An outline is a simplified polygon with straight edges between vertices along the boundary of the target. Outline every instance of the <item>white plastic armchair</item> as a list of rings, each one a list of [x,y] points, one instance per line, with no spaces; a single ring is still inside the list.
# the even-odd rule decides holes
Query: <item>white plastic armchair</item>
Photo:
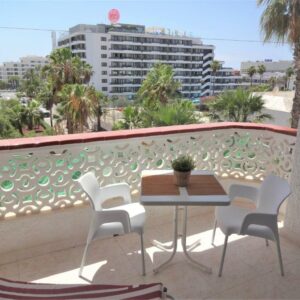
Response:
[[[131,203],[130,186],[126,183],[121,183],[113,184],[102,187],[100,187],[95,176],[92,172],[89,172],[80,177],[78,181],[82,188],[88,196],[93,209],[93,213],[91,221],[86,244],[79,272],[79,276],[81,276],[85,262],[89,244],[94,240],[101,237],[120,235],[134,232],[140,234],[141,243],[142,265],[142,274],[145,275],[144,245],[143,240],[143,231],[145,220],[145,211],[143,206],[138,203]],[[105,209],[102,206],[105,201],[117,197],[123,198],[124,204],[119,206]]]
[[[284,276],[280,245],[277,221],[278,212],[281,204],[288,197],[291,192],[290,187],[287,181],[277,176],[271,174],[267,176],[259,188],[241,185],[233,185],[230,187],[229,194],[231,200],[237,197],[241,197],[249,199],[254,202],[256,209],[252,210],[233,205],[226,207],[217,207],[215,213],[215,221],[212,240],[213,245],[217,224],[225,235],[225,238],[221,262],[218,275],[221,276],[223,268],[227,245],[228,237],[232,234],[247,235],[265,238],[268,246],[268,240],[276,242],[281,275]]]

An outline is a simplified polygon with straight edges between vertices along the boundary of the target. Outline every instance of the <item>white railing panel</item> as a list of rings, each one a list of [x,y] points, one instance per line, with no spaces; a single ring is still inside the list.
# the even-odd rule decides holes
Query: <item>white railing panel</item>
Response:
[[[181,154],[191,154],[196,161],[198,169],[209,170],[220,176],[261,180],[267,173],[272,172],[288,179],[292,166],[292,155],[295,142],[295,136],[264,130],[242,129],[235,128],[233,129],[219,129],[181,133],[160,135],[147,136],[143,137],[70,144],[63,145],[0,151],[0,218],[12,215],[21,215],[76,205],[87,200],[76,181],[79,176],[88,171],[94,171],[101,185],[117,182],[129,182],[133,192],[139,190],[141,171],[145,169],[163,169],[170,168],[171,160]]]

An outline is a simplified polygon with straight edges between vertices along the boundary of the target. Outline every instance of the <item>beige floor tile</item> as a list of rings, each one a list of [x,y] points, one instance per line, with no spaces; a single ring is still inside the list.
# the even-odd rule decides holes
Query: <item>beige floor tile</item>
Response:
[[[19,264],[17,263],[11,263],[7,264],[4,264],[0,266],[0,277],[12,280],[19,280]]]
[[[300,260],[297,260],[290,263],[284,264],[284,268],[285,276],[292,279],[298,280],[299,283],[300,281]]]
[[[127,255],[122,249],[117,241],[117,238],[110,238],[112,239],[99,240],[95,241],[91,246],[88,252],[86,263],[83,274],[85,276],[90,280],[94,282],[101,283],[106,283],[110,282],[115,283],[119,283],[125,278],[131,276],[138,276],[140,273],[130,262]],[[80,256],[80,262],[81,260],[82,252]]]
[[[209,282],[212,275],[206,274],[201,271],[196,267],[184,261],[180,261],[180,260],[158,273],[147,276],[149,281],[158,281],[163,283],[168,289],[169,293],[177,299],[201,299],[210,294],[211,288]]]
[[[238,284],[231,288],[224,291],[218,293],[212,296],[213,299],[286,299],[285,290],[288,279],[279,275],[274,272],[269,272],[262,275],[257,274],[256,278],[245,282],[242,284]]]
[[[36,280],[41,278],[68,271],[73,269],[76,267],[76,263],[74,261],[74,257],[69,253],[72,253],[72,249],[68,249],[70,250],[65,250],[61,251],[53,252],[49,254],[35,257],[33,258],[23,260],[19,262],[19,266],[20,278],[21,280],[30,281]]]
[[[268,248],[265,244],[265,241],[260,238],[255,238],[251,237],[251,245],[248,241],[245,245],[241,245],[240,251],[236,251],[236,256],[247,264],[251,266],[257,270],[261,273],[266,273],[275,270],[280,272],[279,263],[276,244],[270,240]],[[284,241],[281,241],[281,248],[283,264],[285,265],[298,259],[299,257],[299,252],[292,246],[288,245],[288,243]],[[250,240],[249,236],[246,240]],[[255,252],[255,255],[252,254]]]
[[[266,247],[263,239],[249,237],[231,236],[228,245],[222,278],[217,277],[223,246],[224,236],[219,229],[216,234],[215,245],[211,245],[211,241],[213,222],[213,214],[189,217],[188,226],[188,244],[201,238],[201,244],[191,252],[191,256],[196,260],[212,267],[213,274],[205,274],[187,260],[182,251],[179,238],[178,252],[169,266],[155,275],[152,270],[170,257],[171,253],[160,250],[150,243],[153,238],[165,243],[171,243],[173,236],[173,227],[171,216],[168,223],[160,224],[146,228],[144,238],[146,250],[146,261],[147,273],[145,277],[141,275],[141,265],[140,240],[138,235],[132,234],[94,241],[89,248],[87,259],[83,274],[86,280],[78,277],[78,273],[84,247],[80,246],[58,251],[28,259],[23,259],[17,263],[0,265],[0,277],[30,281],[56,283],[86,283],[135,284],[157,282],[162,282],[176,299],[273,299],[295,299],[300,298],[300,249],[282,237],[281,243],[286,277],[282,278],[279,271],[276,249],[273,245]]]

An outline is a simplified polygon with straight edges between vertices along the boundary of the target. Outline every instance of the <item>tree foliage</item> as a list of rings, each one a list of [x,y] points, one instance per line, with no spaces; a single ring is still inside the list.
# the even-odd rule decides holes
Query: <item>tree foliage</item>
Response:
[[[137,97],[147,106],[151,107],[155,107],[159,103],[164,104],[164,105],[171,101],[178,96],[178,90],[180,86],[180,82],[176,80],[175,81],[173,68],[169,65],[158,63],[150,70],[137,93]]]
[[[291,76],[294,75],[294,69],[292,67],[288,67],[290,68],[287,68],[286,73],[286,81],[285,86],[287,90],[289,88]]]
[[[113,127],[113,130],[126,129],[130,129],[143,127],[142,120],[142,115],[140,111],[142,109],[138,106],[131,106],[131,105],[124,108],[123,113],[123,119],[116,122]]]
[[[255,67],[254,66],[250,66],[247,70],[247,73],[250,78],[251,86],[252,86],[253,77],[257,71]]]
[[[37,100],[32,100],[25,106],[21,105],[19,101],[15,99],[10,100],[4,100],[0,101],[0,118],[3,123],[1,128],[1,132],[0,134],[2,138],[12,138],[21,136],[25,136],[24,130],[33,130],[41,126],[41,127],[46,128],[47,126],[43,120],[43,116],[40,111],[40,104]]]
[[[250,92],[246,90],[240,89],[236,89],[238,90],[224,92],[218,96],[216,100],[208,104],[209,110],[209,116],[211,120],[218,121],[250,122],[261,122],[267,119],[271,119],[272,118],[270,114],[262,113],[263,105],[264,103],[261,96],[255,95]]]
[[[80,84],[66,84],[62,89],[59,95],[61,110],[59,111],[63,112],[62,120],[66,119],[67,125],[68,133],[84,132],[84,128],[89,128],[88,120],[91,116],[95,116],[98,106],[99,99],[99,95],[93,87]]]
[[[20,79],[17,75],[13,75],[8,77],[8,81],[7,84],[9,89],[13,89],[14,90],[18,89],[20,83]]]
[[[113,130],[122,129],[144,128],[165,126],[180,125],[196,123],[197,119],[195,116],[195,107],[191,102],[187,100],[180,99],[168,104],[164,104],[158,103],[156,107],[152,108],[146,105],[138,106],[129,106],[124,109],[123,114],[123,119],[119,121],[114,125]]]
[[[145,107],[142,113],[142,121],[143,127],[155,127],[177,125],[192,124],[197,122],[194,112],[195,112],[195,107],[190,101],[181,99],[167,105],[158,104],[157,109],[153,110],[149,108]]]
[[[36,97],[39,93],[42,87],[43,83],[41,76],[41,70],[36,68],[37,69],[30,69],[25,73],[19,89],[19,91],[25,93],[26,96],[32,99]]]
[[[20,114],[18,114],[18,110],[20,111],[21,108],[18,100],[0,100],[0,138],[13,138],[18,137],[23,134],[22,129],[22,125],[19,129],[17,125],[21,123],[20,117],[21,118]],[[20,109],[17,109],[17,105],[18,107]]]
[[[211,64],[212,73],[213,77],[213,84],[212,91],[212,95],[214,95],[215,81],[216,74],[221,68],[221,63],[217,60],[213,60]]]
[[[80,60],[80,58],[72,56],[71,50],[67,48],[63,48],[54,50],[50,55],[50,63],[43,68],[43,73],[47,80],[47,84],[44,85],[40,97],[45,101],[46,105],[50,112],[50,117],[51,127],[53,127],[52,115],[52,111],[53,105],[58,103],[60,99],[58,95],[66,84],[87,84],[89,81],[92,74],[92,67],[88,64]]]
[[[257,72],[260,76],[260,83],[262,83],[262,77],[265,72],[266,72],[266,68],[265,65],[262,64],[258,66],[257,71]]]
[[[46,127],[46,124],[44,123],[43,116],[40,110],[40,104],[39,102],[35,100],[31,100],[26,106],[22,106],[21,111],[21,119],[23,124],[26,124],[28,130],[32,130],[41,126],[44,128]]]
[[[0,90],[4,90],[8,88],[8,82],[1,80],[0,81]]]
[[[18,131],[19,135],[23,136],[24,135],[23,131],[24,119],[22,112],[23,107],[17,99],[13,99],[9,100],[2,100],[0,106],[0,114],[6,117],[9,121],[13,128]],[[13,137],[17,136],[14,133],[12,137]]]

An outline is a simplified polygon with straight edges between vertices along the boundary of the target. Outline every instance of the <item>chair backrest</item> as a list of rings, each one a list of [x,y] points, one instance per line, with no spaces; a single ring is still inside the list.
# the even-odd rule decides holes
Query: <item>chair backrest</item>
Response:
[[[78,181],[82,188],[87,194],[89,198],[91,204],[94,210],[97,205],[99,206],[99,198],[100,188],[96,177],[93,172],[88,172],[80,177],[78,180]],[[97,198],[98,200],[98,204],[96,204]]]
[[[280,206],[284,200],[288,197],[291,192],[290,186],[286,180],[276,175],[270,174],[265,179],[262,184],[260,188],[259,193],[257,204],[257,211],[265,213],[278,214]]]

